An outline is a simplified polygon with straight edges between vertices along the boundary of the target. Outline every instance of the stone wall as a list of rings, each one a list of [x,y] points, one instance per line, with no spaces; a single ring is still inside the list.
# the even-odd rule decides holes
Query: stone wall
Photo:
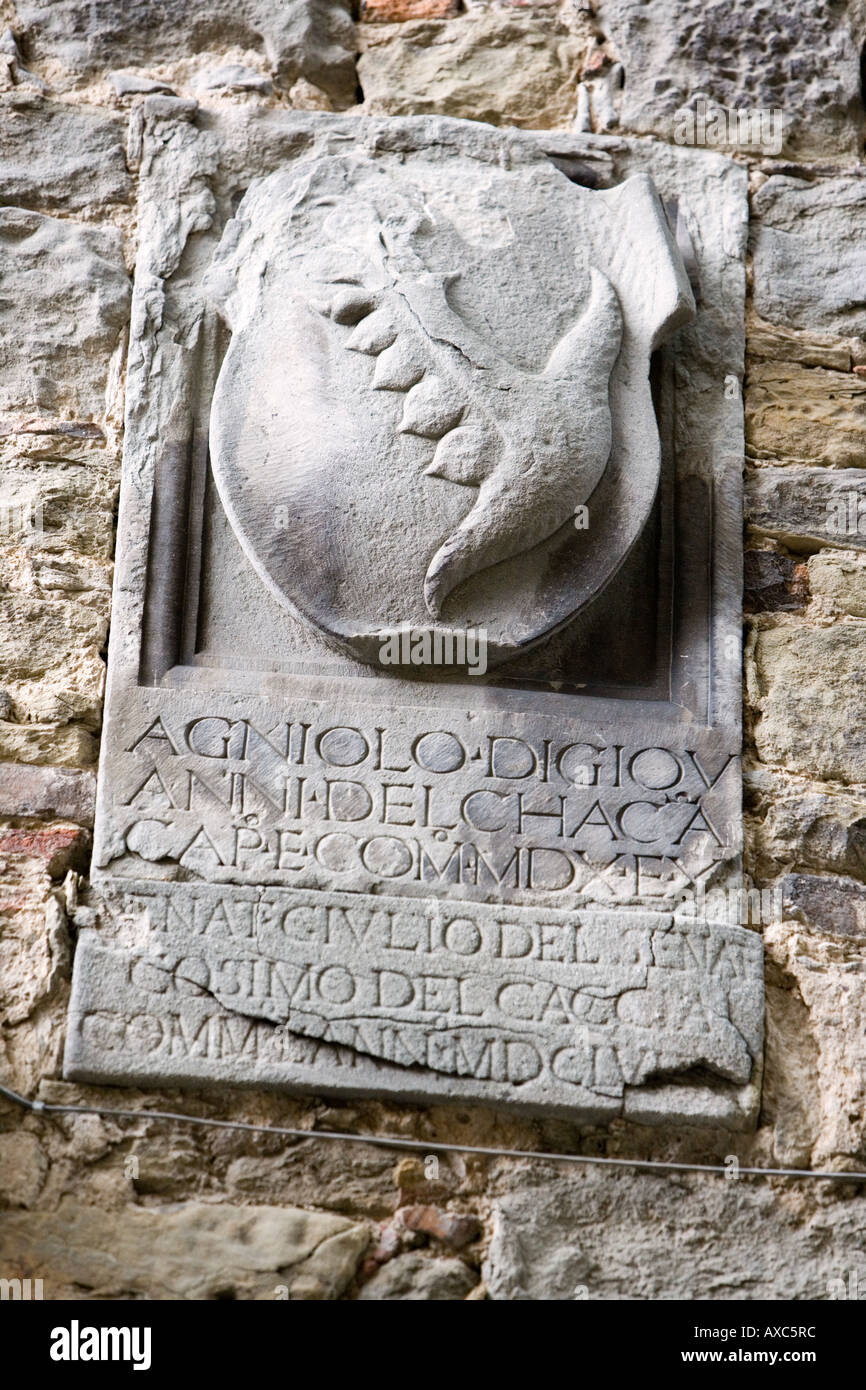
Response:
[[[866,310],[866,192],[860,64],[866,17],[860,0],[783,7],[768,0],[568,0],[566,4],[445,0],[365,0],[354,17],[336,0],[163,0],[0,0],[0,836],[0,1077],[20,1092],[46,1102],[170,1110],[268,1125],[396,1135],[421,1141],[723,1164],[866,1169]],[[764,925],[768,1027],[761,1120],[755,1134],[628,1125],[584,1128],[461,1108],[312,1103],[260,1092],[142,1093],[74,1086],[59,1080],[79,887],[88,865],[108,626],[130,287],[136,256],[136,111],[156,92],[199,103],[198,120],[223,103],[381,114],[440,113],[499,124],[713,142],[750,168],[752,208],[747,374],[746,761],[747,868],[757,888],[781,888],[782,911]],[[347,1141],[299,1140],[152,1120],[31,1115],[0,1101],[1,1274],[42,1276],[48,1297],[266,1298],[829,1298],[863,1265],[866,1193],[854,1183],[606,1170],[465,1154],[405,1154]],[[704,111],[703,100],[753,114],[749,144],[733,121],[684,128],[682,110]]]

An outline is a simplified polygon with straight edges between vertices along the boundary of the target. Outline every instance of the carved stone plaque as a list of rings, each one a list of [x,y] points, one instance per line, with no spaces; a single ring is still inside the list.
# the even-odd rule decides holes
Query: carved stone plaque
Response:
[[[456,155],[434,175],[426,162],[395,164],[355,151],[327,153],[256,181],[230,223],[206,280],[232,333],[210,408],[211,461],[218,492],[247,558],[278,601],[360,658],[375,663],[384,642],[401,628],[485,629],[488,665],[507,660],[562,627],[603,589],[643,532],[658,489],[660,453],[649,380],[649,353],[695,312],[691,291],[656,191],[645,173],[598,194],[571,185],[552,164],[478,170],[478,161]],[[591,502],[589,525],[576,529],[575,514]],[[274,526],[275,507],[284,508],[286,527]]]
[[[745,174],[718,155],[609,138],[523,133],[438,118],[375,120],[281,111],[199,119],[188,103],[148,101],[140,142],[143,211],[132,342],[116,588],[89,927],[78,938],[65,1073],[71,1078],[134,1083],[252,1082],[330,1094],[473,1100],[596,1121],[617,1115],[741,1126],[753,1121],[758,1094],[763,1012],[760,937],[739,922],[739,638]]]

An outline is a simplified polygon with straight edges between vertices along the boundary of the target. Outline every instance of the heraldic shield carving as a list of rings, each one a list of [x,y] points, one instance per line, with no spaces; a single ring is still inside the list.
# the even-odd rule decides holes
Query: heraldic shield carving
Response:
[[[224,508],[249,560],[277,600],[357,658],[373,663],[385,637],[401,629],[486,629],[490,664],[507,660],[564,626],[605,588],[645,527],[658,487],[660,450],[649,379],[650,353],[695,313],[690,285],[657,192],[646,173],[600,193],[574,185],[551,163],[506,168],[455,156],[446,168],[422,161],[377,163],[337,147],[253,182],[224,233],[205,284],[232,334],[212,401],[210,438],[213,472]],[[585,507],[589,525],[575,526],[576,513]]]

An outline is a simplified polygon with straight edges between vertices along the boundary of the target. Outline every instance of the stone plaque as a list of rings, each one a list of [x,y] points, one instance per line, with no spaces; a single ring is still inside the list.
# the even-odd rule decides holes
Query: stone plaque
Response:
[[[322,1093],[513,1104],[590,1121],[615,1116],[748,1126],[758,1099],[763,1007],[760,937],[739,923],[739,639],[745,171],[715,154],[610,138],[512,132],[441,118],[372,119],[271,111],[201,119],[190,103],[150,98],[132,133],[142,175],[141,247],[136,275],[118,556],[89,924],[78,939],[65,1070],[70,1078],[137,1083],[251,1082]]]

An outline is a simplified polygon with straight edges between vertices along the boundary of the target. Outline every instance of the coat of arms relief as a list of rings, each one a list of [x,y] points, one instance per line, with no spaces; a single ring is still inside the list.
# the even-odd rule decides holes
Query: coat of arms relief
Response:
[[[644,173],[599,193],[574,185],[547,160],[509,169],[457,159],[447,172],[419,159],[398,169],[335,148],[253,182],[224,233],[206,284],[232,334],[211,408],[211,457],[220,498],[247,557],[277,600],[355,658],[374,663],[385,635],[403,629],[485,629],[490,664],[505,662],[562,628],[607,586],[641,535],[657,493],[660,451],[649,381],[650,354],[694,313],[694,301],[680,255],[651,179]]]

